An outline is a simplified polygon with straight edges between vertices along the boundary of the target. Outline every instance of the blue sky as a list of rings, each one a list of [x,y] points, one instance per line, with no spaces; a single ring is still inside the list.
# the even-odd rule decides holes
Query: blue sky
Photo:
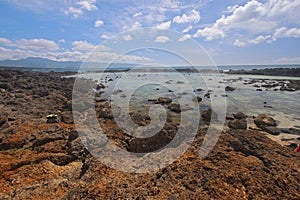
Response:
[[[149,40],[152,44],[159,43],[161,48],[166,47],[180,48],[182,52],[193,52],[196,57],[198,49],[194,46],[189,46],[187,41],[192,40],[200,44],[215,63],[219,65],[242,64],[281,64],[300,63],[300,0],[254,0],[250,1],[240,0],[188,0],[184,1],[172,0],[79,0],[1,0],[0,5],[0,60],[11,59],[20,59],[30,57],[41,57],[61,61],[80,61],[86,59],[89,53],[97,46],[97,61],[106,62],[122,53],[114,42],[114,35],[120,35],[126,43],[128,52],[131,48],[143,47],[145,41]],[[167,63],[172,59],[167,56],[162,56],[144,51],[134,52],[122,57],[123,62],[134,62]],[[145,27],[151,27],[159,32],[155,32],[153,37],[145,36],[136,40],[137,34],[134,30]],[[176,31],[176,37],[172,37],[171,31]]]

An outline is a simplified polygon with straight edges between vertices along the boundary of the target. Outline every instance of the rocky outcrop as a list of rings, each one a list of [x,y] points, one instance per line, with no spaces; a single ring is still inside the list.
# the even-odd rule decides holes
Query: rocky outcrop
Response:
[[[215,147],[205,158],[198,158],[207,130],[206,126],[200,126],[194,141],[183,155],[170,165],[152,173],[143,174],[125,173],[106,166],[90,154],[83,145],[74,125],[70,108],[71,94],[74,79],[62,79],[60,73],[40,73],[3,70],[0,73],[0,82],[10,83],[8,87],[0,92],[0,159],[0,199],[200,199],[300,199],[300,183],[300,154],[280,145],[266,137],[265,133],[249,130],[236,130],[230,129],[223,131]],[[107,115],[100,115],[99,122],[110,140],[125,150],[133,152],[146,152],[158,150],[172,140],[178,128],[177,123],[168,121],[161,131],[152,137],[141,139],[131,137],[119,129],[110,116],[111,103],[107,100],[96,103],[96,110],[98,114],[102,109],[107,109]],[[257,124],[261,127],[276,127],[276,121],[267,116],[263,115],[257,118]],[[203,119],[209,120],[217,116],[210,110],[201,113]],[[58,123],[47,123],[46,116],[54,112],[58,119]],[[244,120],[244,116],[236,113],[233,120]],[[14,91],[18,91],[25,96],[21,98],[13,96]],[[148,122],[149,118],[142,113],[138,118]],[[282,130],[296,133],[298,130]],[[175,109],[180,109],[179,105],[173,105]],[[167,107],[174,104],[163,105]]]

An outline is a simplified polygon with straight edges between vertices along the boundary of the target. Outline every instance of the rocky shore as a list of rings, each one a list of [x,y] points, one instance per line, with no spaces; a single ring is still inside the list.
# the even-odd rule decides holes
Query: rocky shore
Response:
[[[296,77],[300,77],[300,68],[268,68],[264,69],[260,69],[244,70],[230,70],[227,72],[225,73],[232,74],[237,74],[260,75],[277,76],[287,76]]]
[[[108,167],[92,156],[83,145],[77,133],[72,114],[72,93],[74,78],[62,78],[72,73],[45,73],[0,69],[0,189],[0,199],[300,199],[300,154],[293,151],[293,147],[283,146],[270,139],[268,135],[276,135],[282,132],[299,134],[298,129],[289,129],[283,130],[277,127],[276,119],[263,114],[254,117],[239,113],[234,113],[226,118],[225,127],[213,151],[203,158],[198,158],[198,154],[208,128],[209,122],[214,115],[210,109],[202,113],[202,119],[195,139],[189,149],[176,161],[170,165],[156,172],[145,174],[125,173]],[[159,149],[170,141],[176,133],[177,128],[172,116],[185,111],[172,99],[165,98],[153,99],[147,103],[160,104],[166,107],[171,116],[161,132],[150,139],[136,139],[119,130],[114,121],[111,111],[112,104],[108,99],[102,98],[100,91],[95,100],[95,106],[99,123],[105,131],[108,138],[127,151],[138,152],[149,152],[149,144],[155,144],[154,149]],[[144,126],[150,122],[149,114],[132,112],[131,116],[137,125]],[[98,83],[99,91],[105,90],[105,83]],[[202,97],[196,97],[195,102],[201,104]]]

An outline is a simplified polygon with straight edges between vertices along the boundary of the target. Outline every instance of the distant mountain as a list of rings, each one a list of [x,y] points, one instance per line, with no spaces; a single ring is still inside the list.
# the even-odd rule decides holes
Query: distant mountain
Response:
[[[55,61],[49,59],[43,58],[33,57],[29,57],[29,58],[17,60],[6,60],[0,61],[0,66],[9,67],[36,68],[40,68],[44,69],[45,68],[50,69],[54,68],[73,69],[78,69],[82,63],[83,62],[77,62],[69,61],[65,62]]]
[[[49,59],[36,57],[29,57],[29,58],[17,60],[6,60],[0,61],[0,66],[5,67],[27,68],[32,69],[46,70],[48,71],[52,70],[57,71],[78,71],[82,64],[82,62],[70,61],[54,61]],[[82,69],[80,70],[87,71],[93,71],[102,70],[106,68],[107,67],[107,63],[94,62],[85,62],[84,65],[84,70]],[[114,63],[110,65],[109,69],[115,70],[127,69],[131,68],[137,65],[138,64],[118,63]]]

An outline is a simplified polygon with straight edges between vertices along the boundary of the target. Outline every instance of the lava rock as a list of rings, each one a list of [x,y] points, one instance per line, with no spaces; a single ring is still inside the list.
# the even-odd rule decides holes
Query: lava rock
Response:
[[[274,118],[268,116],[265,114],[261,114],[259,115],[254,119],[254,123],[255,123],[257,127],[262,128],[266,127],[267,126],[276,126],[277,124],[275,120],[276,119],[272,119]]]
[[[234,118],[237,119],[245,119],[246,117],[246,115],[244,113],[240,112],[233,114]]]
[[[234,129],[241,129],[246,130],[247,128],[247,121],[244,119],[236,119],[232,121],[231,122],[230,120],[228,124],[229,128]]]
[[[157,101],[158,101],[158,103],[164,104],[168,104],[172,102],[172,99],[167,97],[159,97]]]
[[[170,110],[174,112],[179,113],[181,112],[180,104],[174,103],[172,103],[169,107]]]

